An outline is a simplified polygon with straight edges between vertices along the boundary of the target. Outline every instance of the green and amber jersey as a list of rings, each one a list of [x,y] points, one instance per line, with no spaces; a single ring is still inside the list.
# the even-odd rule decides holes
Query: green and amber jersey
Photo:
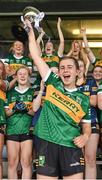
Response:
[[[6,124],[6,118],[4,106],[5,106],[6,97],[6,93],[0,89],[0,125],[5,124]]]
[[[33,66],[33,61],[28,57],[22,56],[19,58],[18,59],[15,55],[12,54],[8,55],[8,56],[5,61],[5,64],[8,64],[10,68],[10,70],[14,72],[18,69],[23,65],[27,66],[28,68],[32,68]]]
[[[90,123],[90,106],[89,97],[80,92],[79,90],[75,89],[73,91],[67,90],[65,89],[63,84],[59,77],[55,74],[51,72],[46,82],[46,95],[43,107],[38,121],[36,125],[35,126],[34,131],[33,133],[37,136],[45,140],[61,145],[71,147],[76,147],[73,141],[74,138],[80,135],[81,131],[80,129],[80,125],[81,121],[87,122]]]
[[[22,134],[29,133],[29,131],[31,124],[32,120],[32,116],[30,115],[26,112],[14,112],[14,114],[8,117],[7,118],[7,134],[11,135],[12,134]],[[32,103],[34,95],[34,90],[32,88],[28,88],[21,92],[21,90],[20,92],[16,86],[13,90],[12,88],[9,92],[8,90],[7,94],[5,108],[9,108],[12,112],[14,106],[16,102],[17,101],[24,102],[26,104],[27,108],[28,109],[32,109]]]
[[[42,59],[47,63],[50,68],[53,67],[58,67],[58,66],[60,59],[58,56],[57,52],[53,53],[55,54],[48,55],[45,53],[42,54]],[[40,87],[41,77],[38,71],[36,73],[36,79],[34,83],[35,90],[38,91],[40,90]]]
[[[42,54],[42,58],[49,66],[50,67],[58,67],[59,60],[60,60],[57,53],[56,53],[49,55],[45,53]]]

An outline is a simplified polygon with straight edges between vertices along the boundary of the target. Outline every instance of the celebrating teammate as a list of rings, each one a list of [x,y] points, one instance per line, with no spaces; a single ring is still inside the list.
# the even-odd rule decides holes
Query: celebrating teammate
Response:
[[[12,48],[11,46],[11,51],[9,55],[7,57],[5,62],[6,68],[8,79],[9,83],[10,81],[9,89],[13,88],[15,86],[17,79],[16,75],[15,75],[18,68],[22,66],[23,65],[28,67],[30,71],[30,75],[32,72],[32,68],[33,64],[31,59],[23,55],[24,53],[24,44],[20,41],[16,40],[13,44]]]
[[[33,30],[30,22],[26,19],[26,25],[30,28],[29,37],[29,46],[30,52],[35,64],[39,70],[40,74],[47,86],[46,97],[42,111],[39,119],[35,127],[34,133],[40,140],[39,146],[37,154],[38,161],[37,174],[37,178],[40,179],[44,178],[45,179],[54,179],[58,177],[60,172],[63,178],[78,179],[82,179],[83,177],[84,161],[81,148],[86,144],[89,138],[91,130],[90,126],[89,113],[89,98],[81,93],[77,91],[75,84],[78,71],[78,66],[77,62],[74,58],[68,57],[62,58],[59,64],[59,77],[50,70],[48,66],[41,58],[39,54]],[[82,125],[83,132],[81,135],[80,128],[79,124],[82,120],[83,127]]]
[[[97,149],[99,138],[99,128],[97,114],[96,108],[97,100],[97,85],[95,79],[92,77],[87,78],[85,75],[86,67],[83,61],[79,60],[78,59],[79,67],[79,72],[77,80],[77,85],[80,90],[81,91],[85,94],[89,96],[90,97],[91,113],[91,126],[92,132],[88,142],[85,147],[85,178],[88,179],[96,179],[96,155]],[[93,152],[92,150],[93,148]]]
[[[34,114],[32,108],[33,95],[34,93],[33,89],[29,88],[29,77],[30,75],[29,70],[26,66],[18,68],[17,73],[16,72],[18,85],[13,89],[7,92],[7,104],[5,107],[7,116],[7,141],[8,161],[8,178],[11,179],[17,179],[17,168],[19,161],[21,162],[22,170],[22,179],[29,179],[31,178],[31,174],[32,168],[31,169],[32,155],[32,138],[30,134],[30,129],[32,118],[32,117]]]

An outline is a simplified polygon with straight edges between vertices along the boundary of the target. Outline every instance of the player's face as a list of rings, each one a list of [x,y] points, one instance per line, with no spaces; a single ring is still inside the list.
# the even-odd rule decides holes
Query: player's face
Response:
[[[102,67],[96,67],[95,69],[94,67],[93,76],[95,79],[96,80],[101,80],[102,78]]]
[[[74,47],[73,56],[74,56],[78,55],[80,51],[80,44],[77,42],[74,43]]]
[[[61,79],[64,84],[65,87],[68,88],[72,88],[70,89],[75,88],[76,76],[78,75],[78,71],[75,64],[74,60],[70,59],[66,60],[61,60],[60,64],[59,65],[59,75]]]
[[[24,47],[22,42],[18,41],[14,42],[13,48],[14,54],[17,54],[22,55],[23,53]]]
[[[17,74],[17,78],[18,84],[23,85],[28,85],[29,81],[29,75],[27,70],[22,68],[23,69],[18,70]]]
[[[45,53],[48,54],[52,54],[54,49],[53,46],[52,42],[47,42],[45,46]]]

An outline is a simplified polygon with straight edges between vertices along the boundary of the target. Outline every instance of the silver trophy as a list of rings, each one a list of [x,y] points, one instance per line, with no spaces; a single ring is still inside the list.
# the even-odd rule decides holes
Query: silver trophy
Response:
[[[27,6],[23,11],[23,15],[21,17],[21,21],[22,21],[24,25],[24,29],[28,32],[29,32],[29,26],[28,28],[24,22],[26,19],[30,19],[29,20],[34,28],[36,28],[39,33],[41,32],[40,22],[41,22],[45,15],[44,12],[41,12],[37,9],[31,6]]]

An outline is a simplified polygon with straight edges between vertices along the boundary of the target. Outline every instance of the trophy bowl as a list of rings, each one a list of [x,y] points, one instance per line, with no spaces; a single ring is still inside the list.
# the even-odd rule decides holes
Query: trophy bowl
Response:
[[[23,11],[23,16],[24,20],[27,19],[29,19],[31,23],[34,22],[34,18],[41,12],[39,10],[31,6],[29,6],[25,7],[25,9]]]
[[[43,19],[45,14],[43,13],[45,12],[40,12],[37,8],[30,6],[29,6],[25,7],[25,9],[23,11],[23,15],[21,16],[21,20],[24,24],[24,22],[27,18],[31,23],[33,27],[34,26],[38,31],[39,33],[41,29],[41,28],[39,24],[40,22],[41,20],[42,22],[42,18]]]

